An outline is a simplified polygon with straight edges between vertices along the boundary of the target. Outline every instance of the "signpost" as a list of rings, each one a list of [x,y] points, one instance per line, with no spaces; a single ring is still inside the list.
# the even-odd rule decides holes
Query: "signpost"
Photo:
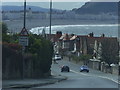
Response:
[[[24,55],[25,48],[27,45],[28,47],[28,40],[29,42],[28,37],[29,36],[28,32],[25,27],[24,27],[20,33],[19,38],[19,44],[22,45],[22,54]],[[25,69],[24,64],[24,56],[23,57],[23,80],[24,78],[24,67]]]
[[[19,40],[19,44],[23,46],[24,49],[26,47],[24,46],[28,46],[28,35],[29,35],[27,30],[26,27],[26,0],[24,0],[24,17],[23,28],[20,33]]]
[[[28,32],[24,27],[20,33],[19,40],[19,44],[23,46],[23,47],[28,46],[28,36],[29,36]]]
[[[24,36],[20,36],[19,39],[19,44],[23,46],[28,46],[28,37]]]
[[[28,37],[29,35],[27,29],[25,28],[26,26],[26,0],[24,0],[24,20],[23,24],[24,22],[23,26],[24,25],[22,30],[21,31],[19,35],[19,44],[22,45],[22,54],[24,55],[25,47],[28,46]],[[23,80],[24,78],[24,73],[25,69],[24,64],[25,60],[24,62],[24,56],[23,57],[23,62],[22,60],[23,64]]]

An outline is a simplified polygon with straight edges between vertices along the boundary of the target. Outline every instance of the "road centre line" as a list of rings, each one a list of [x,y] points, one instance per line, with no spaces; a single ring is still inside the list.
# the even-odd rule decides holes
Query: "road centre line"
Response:
[[[94,76],[106,79],[110,80],[118,84],[120,84],[120,82],[117,81],[107,77],[94,75],[88,75],[83,73],[77,72],[73,70],[70,70],[71,72],[83,75],[88,76]]]
[[[73,70],[70,70],[71,72],[83,75],[87,76],[91,76],[93,75],[88,75],[83,73],[77,72]]]
[[[83,73],[78,72],[73,70],[70,70],[71,72],[83,75],[88,76],[94,76],[106,79],[110,80],[118,84],[120,84],[120,82],[112,79],[108,77],[95,75],[90,75]],[[59,65],[59,68],[61,68],[61,65],[57,64]],[[74,65],[76,65],[75,63]]]

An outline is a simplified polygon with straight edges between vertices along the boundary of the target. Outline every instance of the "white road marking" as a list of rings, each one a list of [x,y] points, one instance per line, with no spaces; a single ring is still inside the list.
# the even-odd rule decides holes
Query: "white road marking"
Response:
[[[120,84],[120,83],[117,79],[117,81],[108,77],[95,75],[91,75],[83,73],[78,72],[73,70],[70,70],[71,72],[83,75],[88,76],[94,76],[106,79],[110,80],[118,84]],[[60,67],[61,69],[61,64],[60,66],[58,62],[59,69]],[[75,63],[74,65],[76,65]]]
[[[83,75],[88,76],[94,76],[106,79],[110,80],[118,84],[120,84],[120,82],[117,81],[113,79],[107,77],[95,75],[90,75],[83,73],[77,72],[73,70],[70,70],[71,72]]]
[[[87,76],[91,76],[92,75],[88,75],[83,73],[77,72],[73,70],[70,70],[71,72],[83,75]]]

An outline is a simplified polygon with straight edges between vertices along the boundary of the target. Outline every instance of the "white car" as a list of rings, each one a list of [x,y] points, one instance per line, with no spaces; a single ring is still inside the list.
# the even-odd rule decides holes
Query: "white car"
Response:
[[[54,60],[61,60],[62,59],[60,55],[55,55]]]

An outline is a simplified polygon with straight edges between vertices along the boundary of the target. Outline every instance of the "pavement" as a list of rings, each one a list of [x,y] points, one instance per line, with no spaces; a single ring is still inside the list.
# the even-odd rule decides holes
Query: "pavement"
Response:
[[[46,85],[50,84],[54,84],[54,83],[62,81],[67,79],[67,77],[59,75],[55,76],[56,75],[52,75],[52,76],[48,78],[34,79],[28,79],[14,80],[4,80],[2,83],[2,90],[10,89],[17,88],[29,88],[33,87]]]

